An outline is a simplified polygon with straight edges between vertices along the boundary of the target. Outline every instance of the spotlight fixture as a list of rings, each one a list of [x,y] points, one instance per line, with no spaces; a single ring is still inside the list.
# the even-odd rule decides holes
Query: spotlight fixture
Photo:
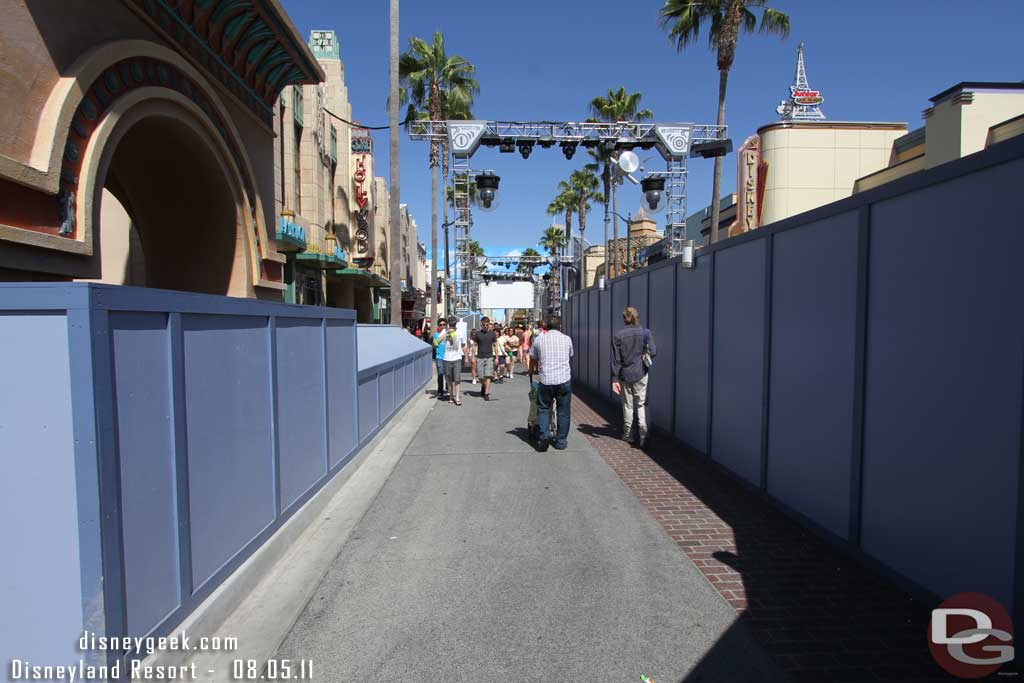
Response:
[[[515,151],[515,141],[510,139],[502,139],[499,146],[499,151],[502,153],[511,153]]]
[[[475,177],[478,196],[478,204],[480,209],[484,211],[490,211],[496,209],[499,203],[497,193],[500,181],[500,177],[489,171],[486,171]]]
[[[661,176],[649,176],[642,179],[641,184],[641,189],[644,195],[644,208],[650,213],[657,213],[665,208],[667,201],[665,189],[665,178]]]
[[[518,149],[523,159],[527,159],[532,151],[534,143],[527,141],[520,141],[518,144]]]
[[[481,144],[488,147],[493,147],[497,146],[501,142],[500,138],[494,135],[485,135],[481,137]]]
[[[567,160],[571,160],[573,157],[576,151],[578,143],[576,142],[568,142],[564,141],[560,143],[560,146],[564,155]]]
[[[691,157],[699,156],[703,158],[711,158],[724,156],[732,151],[732,139],[725,139],[723,140],[715,140],[691,145],[690,154]]]
[[[538,143],[541,147],[546,149],[554,146],[556,142],[554,137],[551,135],[545,135],[539,139]]]

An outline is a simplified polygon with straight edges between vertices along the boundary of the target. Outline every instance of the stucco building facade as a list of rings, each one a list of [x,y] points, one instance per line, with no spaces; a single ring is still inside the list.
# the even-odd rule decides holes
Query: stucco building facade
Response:
[[[5,103],[0,114],[0,278],[7,280],[92,280],[247,297],[283,299],[285,256],[278,250],[274,196],[274,113],[282,88],[292,84],[315,84],[325,74],[276,0],[248,2],[178,0],[157,3],[140,0],[13,0],[0,7],[0,95]]]

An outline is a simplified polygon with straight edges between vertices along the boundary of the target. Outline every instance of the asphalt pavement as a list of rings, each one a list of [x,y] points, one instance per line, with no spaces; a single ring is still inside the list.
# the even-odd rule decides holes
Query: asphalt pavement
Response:
[[[429,412],[382,489],[350,536],[281,647],[277,657],[313,660],[314,681],[434,682],[535,681],[639,682],[644,674],[658,683],[689,681],[773,681],[786,679],[739,623],[734,609],[716,592],[573,425],[567,450],[538,453],[527,442],[528,381],[522,375],[492,388],[493,401],[483,402],[479,387],[463,381],[463,406],[438,402]]]

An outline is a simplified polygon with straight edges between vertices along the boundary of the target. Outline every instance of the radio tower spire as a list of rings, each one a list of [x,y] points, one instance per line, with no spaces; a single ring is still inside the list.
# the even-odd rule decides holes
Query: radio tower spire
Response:
[[[796,71],[793,85],[790,86],[790,98],[779,103],[776,110],[781,116],[783,120],[822,120],[826,118],[820,108],[823,98],[818,90],[812,90],[808,83],[804,63],[804,44],[802,41],[798,48]]]

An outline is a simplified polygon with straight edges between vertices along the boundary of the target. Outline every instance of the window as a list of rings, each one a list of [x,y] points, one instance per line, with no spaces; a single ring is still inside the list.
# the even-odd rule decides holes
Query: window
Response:
[[[294,138],[295,142],[294,147],[294,191],[295,203],[294,210],[297,215],[302,215],[302,196],[301,198],[302,186],[301,167],[302,163],[301,144],[303,128],[297,121],[294,125]]]
[[[286,189],[286,185],[287,171],[285,163],[285,98],[282,96],[279,103],[279,119],[278,138],[280,173],[279,186],[280,194],[280,198],[283,208],[287,206]]]

